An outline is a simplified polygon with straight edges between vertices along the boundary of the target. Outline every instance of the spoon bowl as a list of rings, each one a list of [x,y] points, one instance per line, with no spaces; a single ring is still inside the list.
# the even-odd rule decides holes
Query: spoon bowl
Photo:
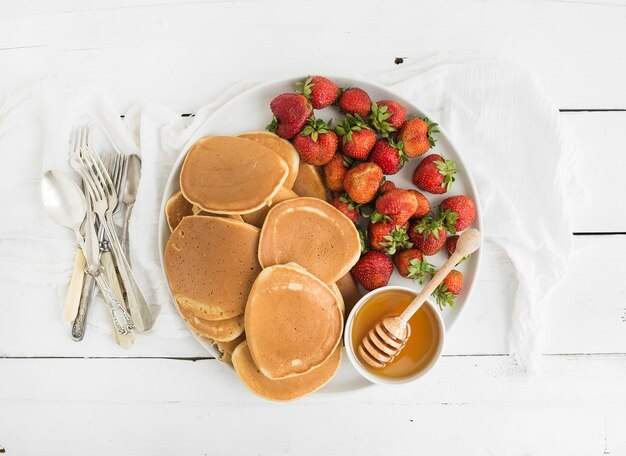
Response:
[[[83,193],[79,186],[63,172],[55,170],[49,170],[43,175],[41,185],[41,193],[43,206],[49,218],[57,224],[70,228],[76,232],[78,232],[87,212],[87,203]]]

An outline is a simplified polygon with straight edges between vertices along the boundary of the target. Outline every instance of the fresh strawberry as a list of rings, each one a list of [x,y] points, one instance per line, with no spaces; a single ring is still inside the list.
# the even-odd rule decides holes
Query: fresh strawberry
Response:
[[[398,249],[404,249],[412,247],[407,231],[407,226],[398,226],[390,222],[378,221],[380,222],[373,222],[370,220],[368,227],[368,238],[371,248],[375,250],[384,251],[392,256]]]
[[[270,107],[274,117],[271,123],[265,129],[276,133],[281,137],[285,139],[290,139],[300,132],[313,112],[311,103],[303,95],[292,93],[284,93],[274,98],[270,103]]]
[[[439,133],[438,124],[432,122],[427,118],[414,117],[406,121],[398,133],[398,140],[404,142],[405,151],[406,155],[411,158],[417,157],[427,152],[430,148],[435,146],[436,140],[433,135]]]
[[[414,184],[421,189],[434,194],[441,194],[450,190],[452,184],[455,180],[456,168],[455,162],[448,160],[437,154],[431,154],[423,159],[416,168],[412,179]]]
[[[396,186],[394,182],[393,181],[385,180],[381,185],[378,191],[379,195],[383,195],[389,191],[396,188]]]
[[[335,131],[342,139],[342,149],[345,155],[360,161],[366,161],[376,141],[376,134],[370,129],[359,115],[352,115],[348,114],[345,119],[336,126]]]
[[[382,171],[378,165],[370,162],[364,162],[352,168],[348,171],[344,180],[344,187],[349,196],[355,203],[360,204],[368,203],[374,199],[380,186],[383,176]]]
[[[341,154],[335,154],[331,160],[326,164],[324,166],[324,174],[327,188],[333,192],[341,192],[344,190],[344,186],[343,182],[348,171],[350,169],[345,157]]]
[[[445,247],[449,258],[456,250],[456,247],[459,236],[458,235],[454,235],[452,236],[448,236],[446,242]],[[457,266],[467,260],[471,255],[466,255],[460,259],[456,265]]]
[[[393,264],[390,258],[382,252],[373,250],[362,255],[351,271],[356,281],[358,282],[368,291],[387,285],[390,277],[393,271]]]
[[[307,124],[300,133],[292,141],[294,146],[299,153],[302,160],[307,163],[313,165],[323,165],[329,162],[336,153],[338,142],[337,134],[322,120],[311,117],[307,122]]]
[[[432,294],[436,299],[437,303],[442,310],[444,306],[455,307],[455,298],[461,293],[463,284],[463,277],[462,273],[456,270],[452,270],[443,280],[442,282],[435,290]]]
[[[358,116],[365,117],[370,113],[372,102],[370,97],[363,89],[357,88],[349,88],[344,90],[340,96],[338,104],[341,110],[347,114],[360,115]]]
[[[418,191],[413,189],[409,189],[409,191],[415,195],[418,204],[417,208],[412,217],[417,218],[422,218],[430,212],[430,203],[427,197],[422,194],[422,193]]]
[[[370,118],[371,123],[375,131],[385,136],[392,132],[401,128],[404,123],[406,116],[406,109],[397,102],[389,100],[382,100],[372,104]]]
[[[409,279],[418,280],[420,284],[422,284],[427,275],[434,275],[435,271],[434,267],[425,260],[421,251],[414,248],[400,251],[393,255],[393,262],[401,275]]]
[[[422,251],[424,255],[434,255],[442,248],[446,240],[446,230],[443,226],[443,219],[435,219],[431,213],[420,220],[409,224],[409,236],[415,247]]]
[[[347,198],[340,196],[336,196],[331,200],[331,204],[355,223],[357,223],[359,219],[359,212],[358,207],[352,204]]]
[[[377,140],[369,156],[368,160],[377,164],[380,166],[384,174],[389,175],[395,174],[403,167],[407,160],[407,158],[403,151],[403,146],[402,142],[396,142],[392,139],[382,138]]]
[[[446,244],[445,243],[447,253],[449,258],[456,250],[456,247],[459,236],[458,235],[455,235],[447,237]]]
[[[329,79],[322,76],[310,76],[303,82],[296,82],[296,86],[301,87],[303,90],[297,90],[296,93],[300,93],[310,100],[312,106],[316,109],[322,109],[334,103],[338,97],[340,90],[338,86]]]
[[[375,211],[372,215],[372,221],[375,221],[387,218],[391,219],[396,225],[403,226],[414,214],[418,204],[414,194],[407,190],[395,188],[389,191],[376,200]]]
[[[446,219],[445,221],[446,227],[451,234],[454,234],[467,228],[475,220],[476,214],[476,208],[472,199],[464,195],[459,195],[457,196],[452,196],[445,199],[440,203],[440,211],[446,214]]]

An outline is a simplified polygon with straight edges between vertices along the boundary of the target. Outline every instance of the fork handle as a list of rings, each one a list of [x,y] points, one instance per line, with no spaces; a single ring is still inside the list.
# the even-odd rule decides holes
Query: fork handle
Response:
[[[113,292],[119,301],[123,303],[123,295],[111,253],[110,251],[106,250],[101,253],[100,260],[104,270],[104,273],[108,281]],[[120,334],[113,322],[113,330],[116,343],[123,348],[129,348],[134,344],[135,337],[132,331],[128,334]]]
[[[108,281],[105,275],[99,272],[94,277],[99,287],[103,297],[108,307],[114,325],[117,332],[123,335],[129,334],[134,327],[133,321],[124,308],[123,305],[112,290]]]
[[[87,318],[89,308],[93,300],[95,284],[94,277],[83,271],[84,277],[80,300],[78,307],[78,311],[72,325],[71,334],[74,341],[81,341],[83,338],[85,333]]]
[[[86,265],[86,261],[82,250],[79,248],[76,253],[73,271],[66,297],[63,316],[65,322],[72,322],[76,318],[81,297],[81,291],[85,275],[84,270]]]
[[[134,207],[134,203],[126,206],[124,214],[123,226],[122,231],[121,238],[120,243],[121,241],[123,252],[130,264],[129,245],[129,222],[132,211]]]

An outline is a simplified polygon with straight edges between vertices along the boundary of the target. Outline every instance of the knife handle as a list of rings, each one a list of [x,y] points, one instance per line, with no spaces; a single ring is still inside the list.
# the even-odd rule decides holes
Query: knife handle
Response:
[[[86,327],[87,317],[88,311],[94,295],[95,281],[93,277],[83,272],[84,277],[81,291],[80,300],[78,307],[78,311],[73,323],[71,333],[73,340],[78,342],[83,339]]]
[[[101,253],[100,260],[104,270],[104,273],[108,281],[112,291],[120,302],[124,303],[123,295],[113,259],[110,251],[105,251]],[[130,348],[133,344],[135,340],[134,332],[132,331],[128,334],[120,334],[113,323],[113,333],[117,344],[124,348]]]
[[[72,275],[69,285],[65,301],[63,317],[65,322],[69,323],[73,321],[77,316],[83,283],[84,281],[86,261],[82,250],[78,248],[75,258]]]

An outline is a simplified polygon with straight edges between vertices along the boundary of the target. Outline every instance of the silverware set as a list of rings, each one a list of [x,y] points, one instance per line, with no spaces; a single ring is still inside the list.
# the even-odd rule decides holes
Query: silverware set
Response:
[[[73,316],[72,335],[74,340],[83,340],[87,315],[94,293],[94,282],[106,304],[110,315],[116,342],[127,349],[135,341],[134,329],[145,331],[151,329],[159,309],[149,306],[138,285],[130,265],[128,243],[128,225],[134,203],[141,170],[141,161],[137,155],[128,156],[113,152],[101,158],[90,144],[88,126],[76,128],[72,135],[69,154],[70,167],[79,175],[82,182],[82,189],[67,175],[59,171],[48,171],[42,178],[42,199],[48,216],[57,223],[72,229],[75,233],[80,250],[78,254],[84,256],[84,262],[77,258],[76,265],[86,264],[84,270],[75,269],[68,296],[65,315]],[[124,208],[123,223],[120,236],[113,216]],[[80,294],[76,291],[80,285]]]

